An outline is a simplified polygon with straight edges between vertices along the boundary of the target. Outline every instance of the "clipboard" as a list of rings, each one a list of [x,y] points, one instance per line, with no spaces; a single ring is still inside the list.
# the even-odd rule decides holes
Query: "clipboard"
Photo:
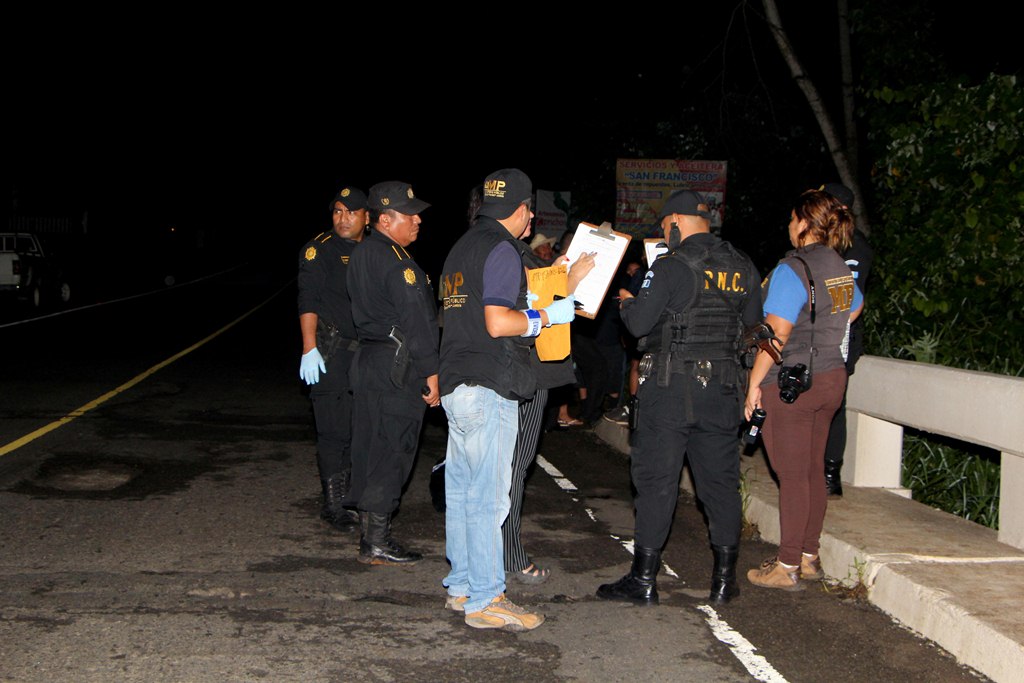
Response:
[[[594,269],[580,282],[575,292],[576,300],[583,306],[575,314],[591,319],[595,318],[619,267],[632,237],[631,235],[612,230],[610,222],[605,222],[601,226],[580,222],[565,253],[568,258],[570,268],[583,253],[596,252]]]
[[[663,238],[644,238],[644,252],[647,263],[648,270],[657,258],[662,255],[668,253],[669,249]]]

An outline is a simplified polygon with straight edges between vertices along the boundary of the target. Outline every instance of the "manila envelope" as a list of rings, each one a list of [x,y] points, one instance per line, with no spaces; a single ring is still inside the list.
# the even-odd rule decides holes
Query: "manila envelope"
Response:
[[[526,270],[529,290],[539,298],[533,303],[533,308],[538,310],[546,307],[552,303],[555,295],[567,296],[567,267],[563,265]],[[536,350],[541,361],[558,361],[567,357],[571,350],[569,324],[564,324],[543,328],[536,340]]]

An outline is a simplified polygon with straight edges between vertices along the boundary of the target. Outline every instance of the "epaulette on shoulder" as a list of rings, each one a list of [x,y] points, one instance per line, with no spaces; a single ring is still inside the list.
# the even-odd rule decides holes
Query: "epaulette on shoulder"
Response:
[[[321,244],[325,243],[334,237],[333,231],[326,231],[320,233],[314,240]]]
[[[399,262],[404,260],[411,259],[411,257],[405,249],[401,246],[396,244],[392,244],[391,248]]]

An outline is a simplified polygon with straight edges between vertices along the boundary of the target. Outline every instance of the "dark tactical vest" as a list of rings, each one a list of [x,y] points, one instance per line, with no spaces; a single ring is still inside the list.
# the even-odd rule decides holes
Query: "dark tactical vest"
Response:
[[[509,399],[531,399],[536,392],[536,378],[530,366],[530,354],[534,339],[518,337],[492,338],[486,330],[483,299],[483,272],[486,259],[494,248],[503,241],[515,243],[508,231],[492,218],[480,217],[455,245],[446,259],[441,282],[444,325],[441,344],[440,375],[440,393],[445,396],[460,384],[482,385]],[[520,281],[520,288],[515,309],[526,309],[526,281],[524,273]]]
[[[681,261],[693,272],[696,279],[696,289],[689,305],[680,313],[667,308],[655,328],[661,332],[649,335],[646,342],[650,349],[670,353],[674,363],[708,360],[728,360],[739,364],[739,349],[743,331],[741,311],[745,300],[756,283],[751,282],[749,261],[727,242],[718,241],[712,245],[689,246],[685,243],[663,258],[673,258]]]

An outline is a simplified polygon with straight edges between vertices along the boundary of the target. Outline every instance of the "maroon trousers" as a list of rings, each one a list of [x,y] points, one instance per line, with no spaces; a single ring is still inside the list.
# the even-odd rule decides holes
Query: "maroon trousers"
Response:
[[[848,377],[844,366],[813,376],[811,389],[799,395],[793,404],[782,403],[776,384],[762,385],[762,404],[767,413],[762,435],[770,463],[779,480],[780,488],[779,498],[781,539],[778,556],[780,562],[790,565],[800,565],[801,553],[817,555],[827,504],[827,496],[824,478],[824,454],[831,422],[842,401]]]

